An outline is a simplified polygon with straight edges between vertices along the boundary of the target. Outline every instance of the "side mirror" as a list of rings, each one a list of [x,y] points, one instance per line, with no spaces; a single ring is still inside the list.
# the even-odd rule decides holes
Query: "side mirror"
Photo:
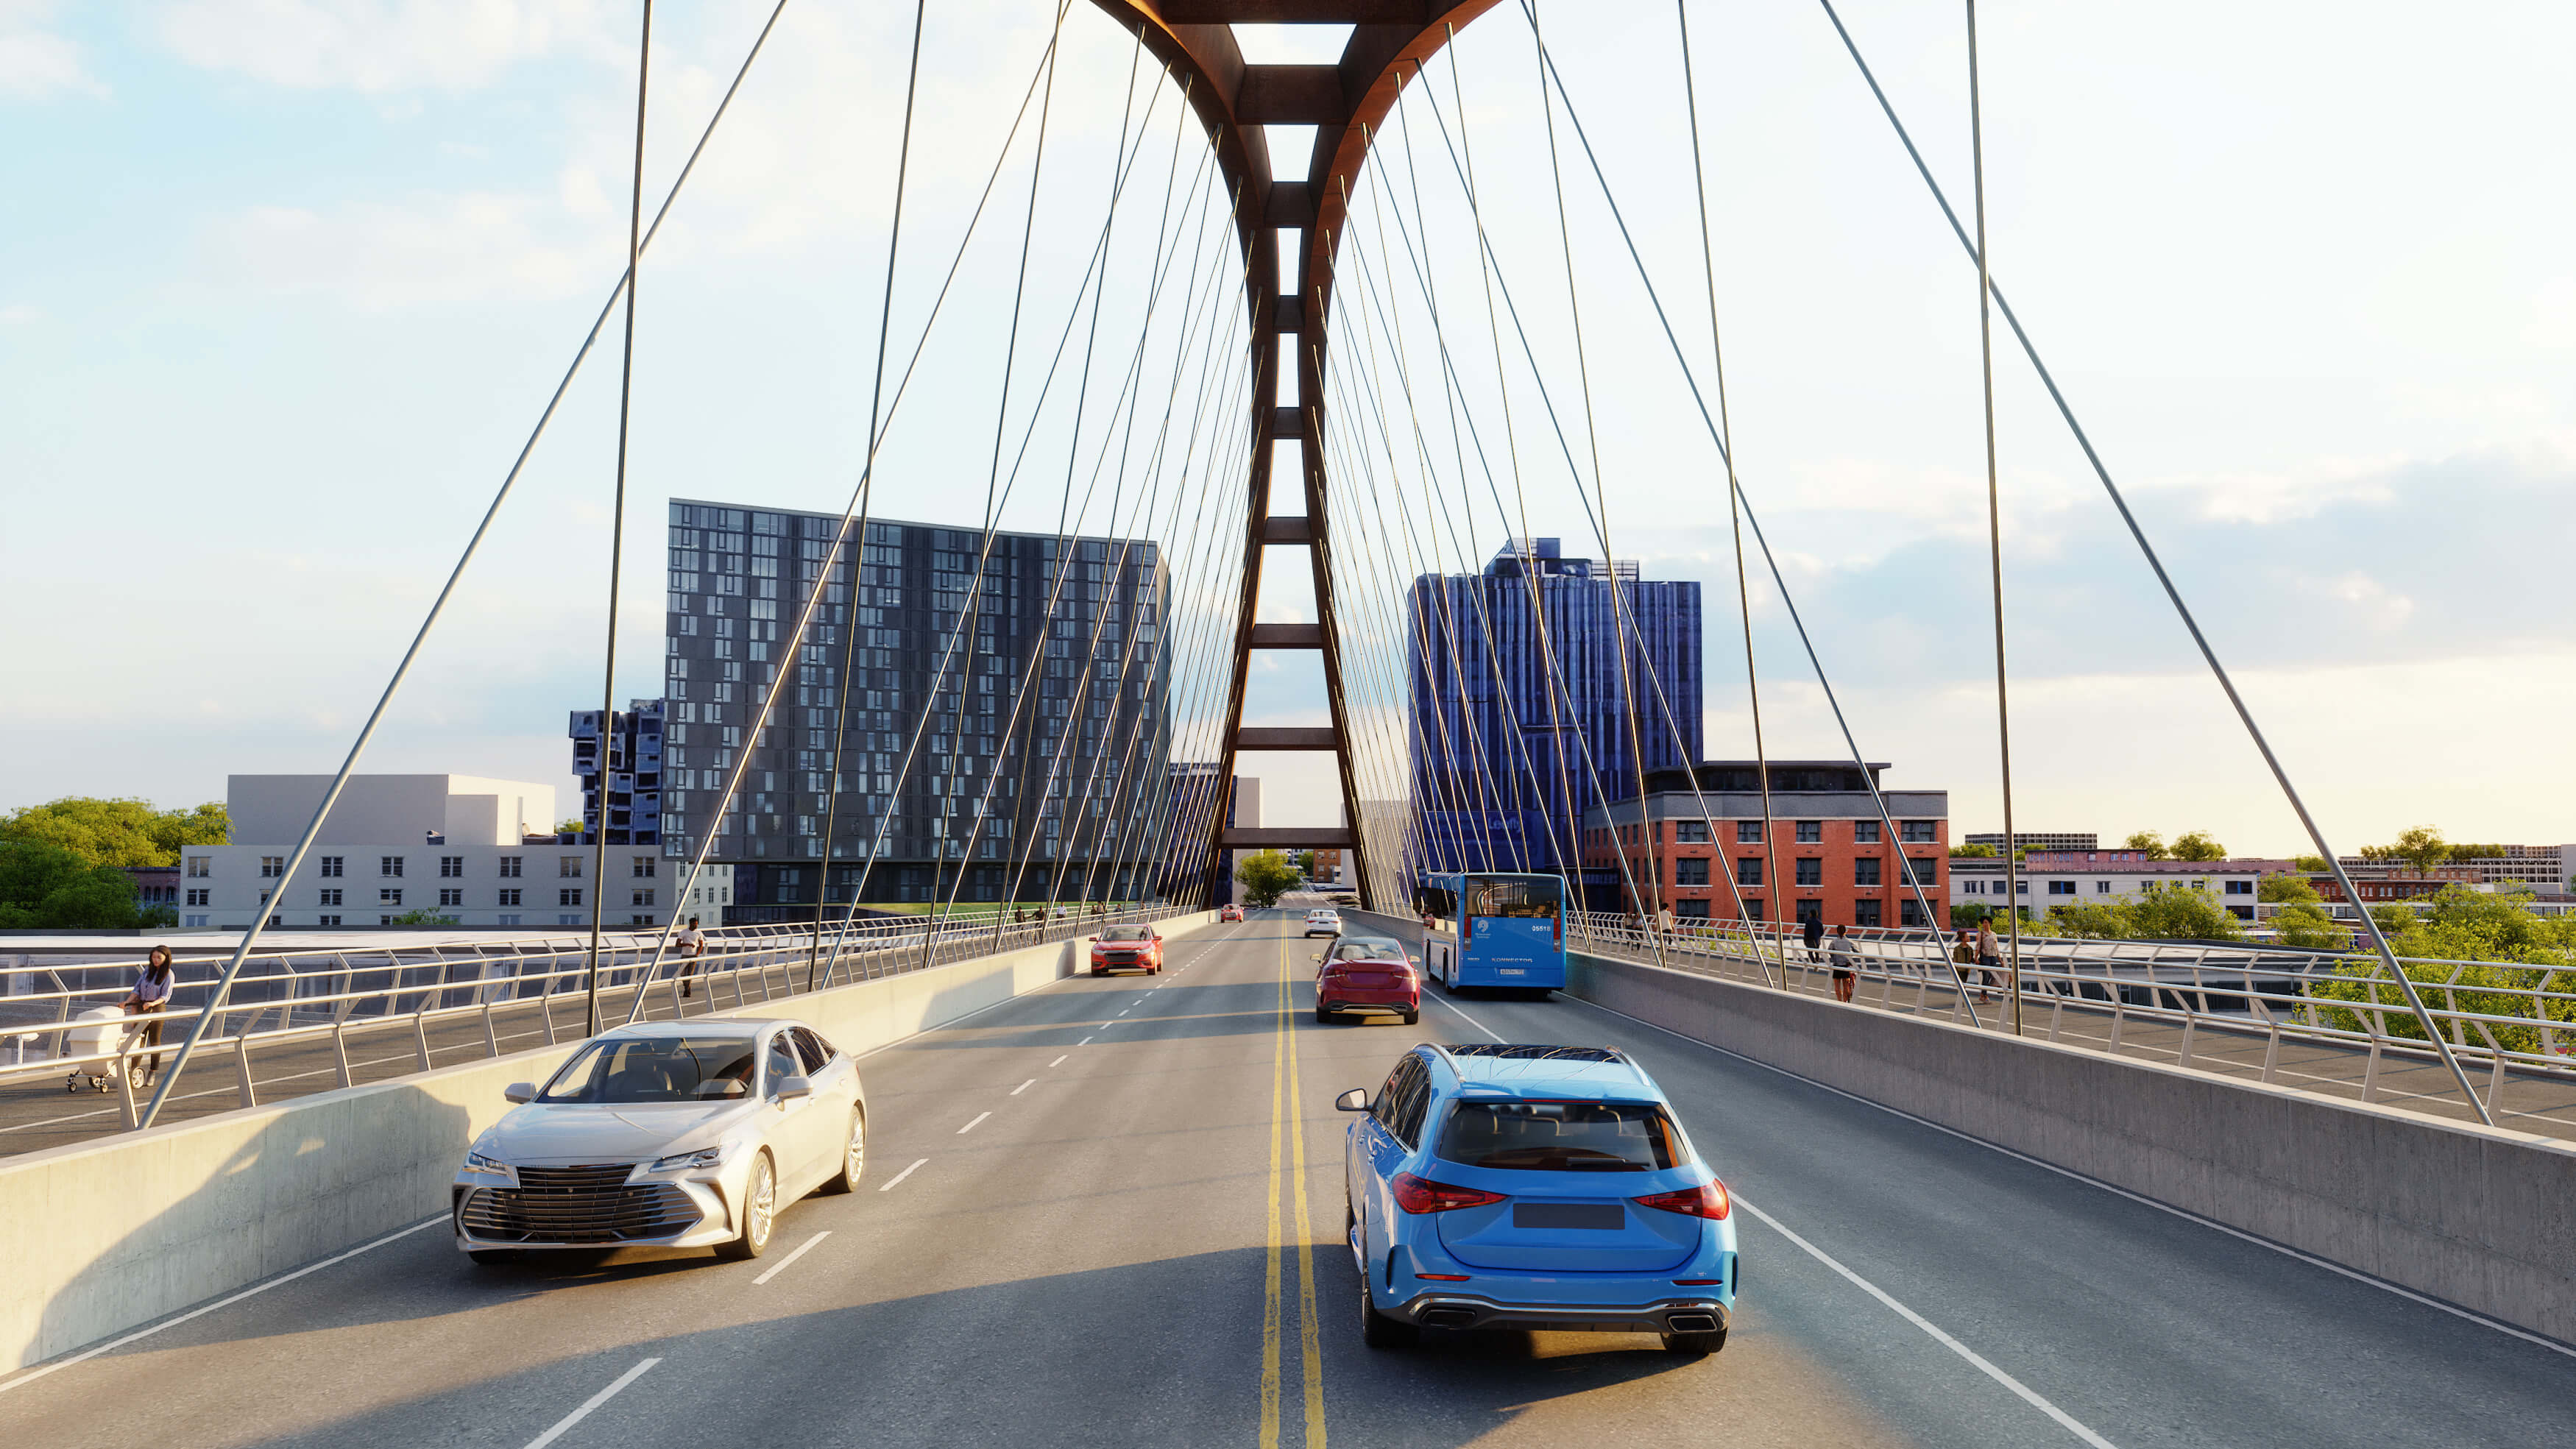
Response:
[[[783,1077],[775,1083],[772,1096],[773,1100],[782,1101],[812,1097],[814,1088],[809,1078],[801,1075]]]
[[[523,1104],[531,1101],[536,1094],[536,1086],[531,1082],[518,1082],[506,1085],[502,1092],[505,1100],[513,1104]]]
[[[1370,1106],[1367,1088],[1352,1088],[1337,1096],[1334,1104],[1337,1110],[1347,1112],[1366,1112]]]

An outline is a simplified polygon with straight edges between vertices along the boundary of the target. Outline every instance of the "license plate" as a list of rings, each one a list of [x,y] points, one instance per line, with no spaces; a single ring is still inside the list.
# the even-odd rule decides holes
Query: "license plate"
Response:
[[[1626,1226],[1625,1210],[1620,1204],[1514,1203],[1513,1226],[1518,1229],[1553,1230],[1620,1230]]]
[[[1526,975],[1526,968],[1498,968],[1498,974],[1505,975]]]

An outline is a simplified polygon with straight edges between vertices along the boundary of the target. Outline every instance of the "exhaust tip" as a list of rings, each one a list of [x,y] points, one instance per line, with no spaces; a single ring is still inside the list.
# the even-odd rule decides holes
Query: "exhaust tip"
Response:
[[[1465,1328],[1474,1321],[1474,1313],[1466,1308],[1443,1307],[1428,1309],[1422,1313],[1421,1320],[1425,1326],[1447,1328]]]
[[[1677,1333],[1696,1332],[1713,1332],[1719,1327],[1714,1315],[1699,1313],[1679,1313],[1668,1316],[1668,1331]]]

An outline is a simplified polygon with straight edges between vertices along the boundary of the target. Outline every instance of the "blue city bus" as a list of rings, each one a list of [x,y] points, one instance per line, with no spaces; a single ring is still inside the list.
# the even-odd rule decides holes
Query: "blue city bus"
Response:
[[[1502,987],[1546,993],[1566,986],[1565,904],[1566,881],[1558,875],[1502,873],[1452,873],[1427,876],[1422,893],[1428,913],[1455,923],[1454,931],[1432,930],[1425,937],[1425,971],[1450,992],[1465,987]]]

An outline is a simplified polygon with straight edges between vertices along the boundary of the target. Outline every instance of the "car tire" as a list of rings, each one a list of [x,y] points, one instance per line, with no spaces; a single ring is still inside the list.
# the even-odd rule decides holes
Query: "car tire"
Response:
[[[1375,1308],[1370,1274],[1363,1269],[1358,1275],[1358,1303],[1361,1321],[1363,1343],[1373,1350],[1388,1351],[1412,1346],[1419,1341],[1419,1330],[1415,1326],[1387,1317]]]
[[[1320,1005],[1315,1008],[1314,1014],[1315,1020],[1320,1024],[1330,1024],[1335,1018],[1335,1014]]]
[[[773,1234],[777,1202],[776,1170],[769,1153],[764,1150],[757,1155],[751,1167],[743,1204],[741,1229],[735,1238],[717,1246],[716,1251],[720,1258],[736,1261],[756,1259],[765,1252]]]
[[[863,1111],[853,1109],[851,1135],[845,1146],[841,1169],[823,1184],[820,1190],[827,1194],[847,1194],[855,1191],[864,1175],[866,1144],[866,1125]]]
[[[1413,1009],[1406,1011],[1401,1018],[1404,1025],[1411,1026],[1419,1024],[1420,1011],[1418,1006]]]
[[[1728,1335],[1725,1329],[1711,1331],[1662,1334],[1662,1344],[1667,1351],[1680,1355],[1702,1357],[1720,1352],[1725,1345]]]
[[[520,1258],[518,1251],[503,1249],[470,1249],[467,1254],[476,1265],[484,1267],[497,1267],[515,1264]]]
[[[1104,973],[1103,969],[1095,967],[1090,969],[1089,973],[1092,977],[1097,978],[1102,977]]]

